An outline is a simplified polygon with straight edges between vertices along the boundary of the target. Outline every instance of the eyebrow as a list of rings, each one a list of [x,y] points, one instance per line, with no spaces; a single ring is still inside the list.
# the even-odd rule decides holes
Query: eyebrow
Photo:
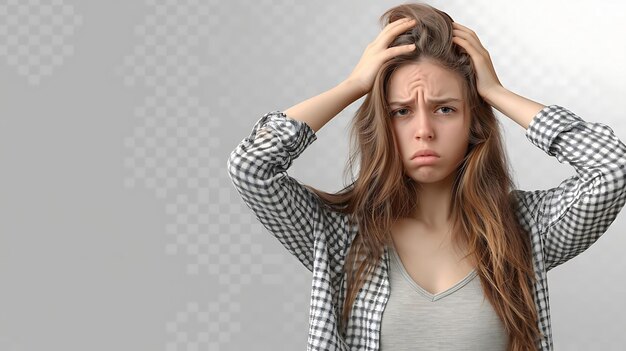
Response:
[[[446,98],[432,99],[428,101],[428,102],[432,104],[438,104],[452,102],[462,102],[462,100],[457,98],[445,97]],[[397,105],[405,105],[413,101],[412,98],[411,100],[403,101],[396,101],[390,102],[390,106]]]

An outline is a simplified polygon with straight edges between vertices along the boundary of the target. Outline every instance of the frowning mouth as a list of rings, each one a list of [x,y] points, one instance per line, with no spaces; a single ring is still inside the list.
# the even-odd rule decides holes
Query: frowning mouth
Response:
[[[434,156],[430,155],[428,156],[417,156],[413,158],[412,158],[411,162],[421,164],[432,164],[437,162],[439,158],[438,156]]]
[[[439,155],[435,152],[432,150],[428,149],[424,149],[418,151],[412,155],[411,159],[413,159],[417,157],[425,157],[430,156],[439,157]]]

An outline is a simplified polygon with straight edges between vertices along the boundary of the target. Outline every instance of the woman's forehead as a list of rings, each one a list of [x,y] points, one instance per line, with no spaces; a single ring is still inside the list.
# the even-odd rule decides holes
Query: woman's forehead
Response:
[[[405,64],[395,70],[390,77],[389,86],[387,97],[390,102],[398,99],[404,100],[415,96],[416,90],[424,90],[428,97],[433,98],[453,98],[462,99],[462,80],[459,74],[436,64],[426,61]]]

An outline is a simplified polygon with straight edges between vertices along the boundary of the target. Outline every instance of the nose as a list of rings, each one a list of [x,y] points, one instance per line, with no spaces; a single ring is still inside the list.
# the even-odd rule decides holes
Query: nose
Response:
[[[415,136],[418,140],[423,139],[431,140],[434,136],[434,131],[432,125],[431,117],[427,110],[421,107],[416,113],[413,119],[413,123],[415,131]]]

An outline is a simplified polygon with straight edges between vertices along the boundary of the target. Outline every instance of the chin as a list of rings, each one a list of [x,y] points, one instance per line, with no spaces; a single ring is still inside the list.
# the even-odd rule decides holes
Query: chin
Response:
[[[451,173],[443,174],[438,170],[430,168],[432,169],[418,169],[409,174],[406,174],[406,176],[416,182],[424,184],[437,183],[449,180],[455,174]]]

